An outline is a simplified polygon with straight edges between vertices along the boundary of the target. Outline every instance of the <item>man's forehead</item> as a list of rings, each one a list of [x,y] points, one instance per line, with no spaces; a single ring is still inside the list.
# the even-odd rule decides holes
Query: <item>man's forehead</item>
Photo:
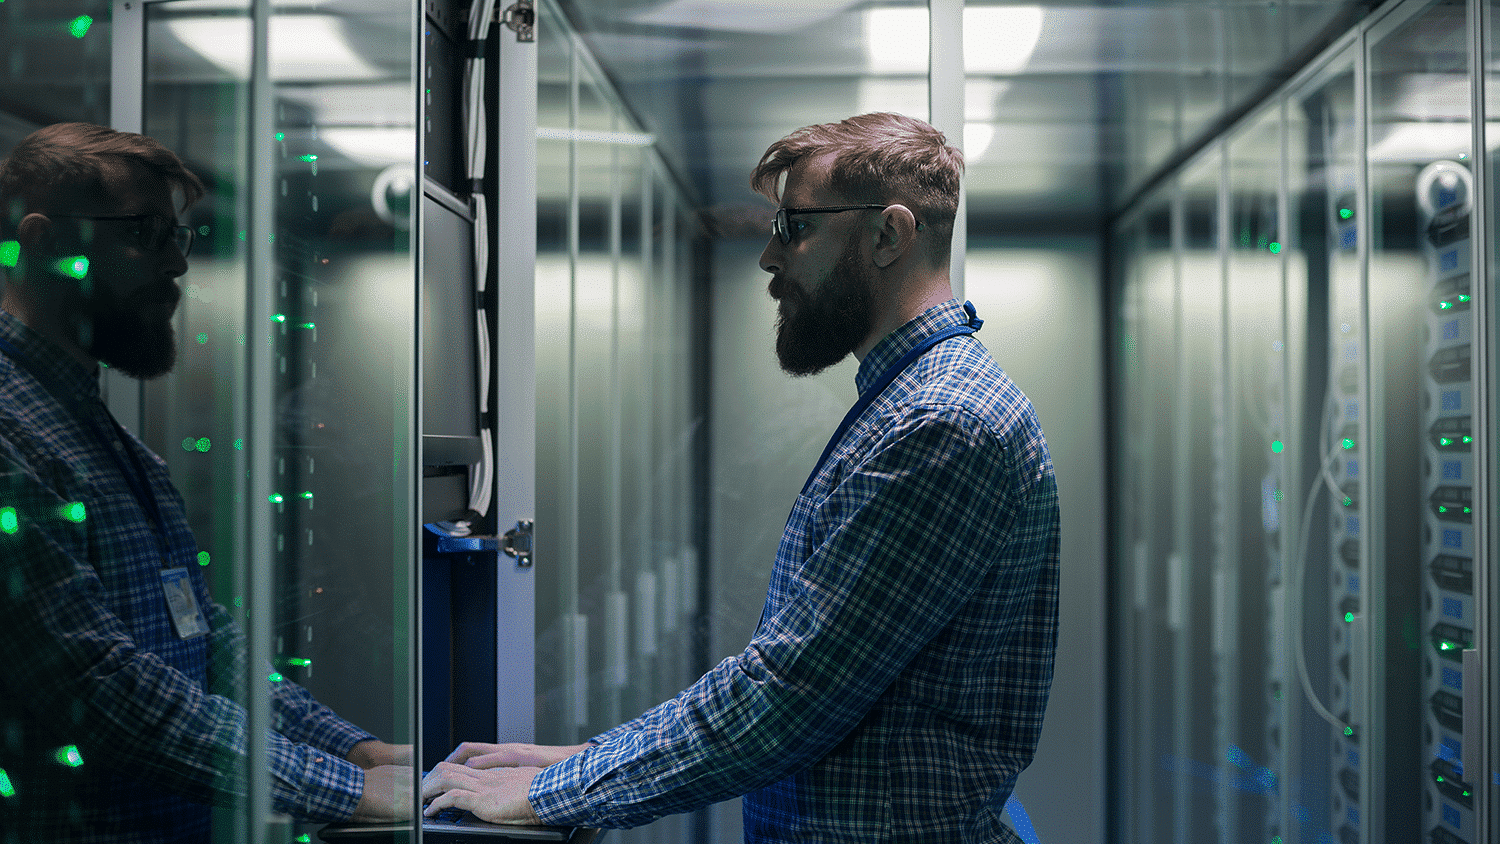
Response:
[[[829,179],[835,156],[834,152],[815,157],[811,156],[800,159],[785,174],[781,192],[782,207],[803,207],[829,203],[832,199],[830,196]]]
[[[102,213],[125,215],[145,213],[156,213],[175,218],[177,204],[172,186],[157,173],[137,162],[125,161],[113,163],[103,169],[102,178],[103,192],[89,198],[89,204]]]

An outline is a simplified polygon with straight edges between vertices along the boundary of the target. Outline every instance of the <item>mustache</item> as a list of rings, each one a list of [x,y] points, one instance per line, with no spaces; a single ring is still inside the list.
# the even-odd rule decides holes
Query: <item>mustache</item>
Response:
[[[130,295],[130,301],[140,305],[170,305],[175,307],[179,302],[182,295],[181,289],[173,282],[168,281],[144,287]]]

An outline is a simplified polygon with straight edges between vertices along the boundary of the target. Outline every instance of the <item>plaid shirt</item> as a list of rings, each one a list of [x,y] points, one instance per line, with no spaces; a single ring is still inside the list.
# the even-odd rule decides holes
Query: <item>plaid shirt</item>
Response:
[[[1059,519],[1052,465],[1032,406],[975,338],[958,336],[922,355],[858,418],[792,510],[776,559],[761,623],[744,653],[724,661],[679,696],[596,738],[598,745],[540,772],[528,798],[544,822],[627,828],[744,793],[745,839],[751,842],[1019,842],[1000,817],[1018,775],[1034,755],[1051,680],[1057,623]],[[856,379],[862,390],[925,336],[968,319],[955,302],[935,307],[882,340],[863,361]]]
[[[198,842],[207,840],[211,803],[224,804],[245,791],[247,713],[235,701],[245,673],[244,639],[226,609],[212,602],[196,559],[197,546],[164,463],[131,435],[120,436],[99,398],[98,377],[5,312],[0,314],[0,413],[0,535],[0,691],[0,842]],[[339,719],[294,683],[280,682],[272,688],[271,771],[274,809],[312,820],[341,820],[351,815],[363,788],[363,771],[341,758],[358,742],[375,737]],[[184,566],[211,633],[180,639],[168,614],[161,571]],[[132,462],[144,472],[160,521],[139,501],[125,472]]]

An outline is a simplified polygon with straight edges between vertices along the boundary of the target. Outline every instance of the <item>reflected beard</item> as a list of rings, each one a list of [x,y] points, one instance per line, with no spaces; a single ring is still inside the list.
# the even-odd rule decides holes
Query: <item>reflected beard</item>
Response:
[[[175,365],[177,353],[175,332],[170,314],[164,319],[149,312],[160,309],[168,301],[174,306],[180,294],[175,286],[169,283],[139,293],[125,301],[102,287],[96,287],[89,305],[86,325],[91,326],[91,334],[82,345],[95,358],[130,377],[142,380],[156,378],[171,371]]]
[[[855,233],[829,275],[810,297],[802,286],[781,282],[778,292],[781,305],[776,323],[776,352],[781,369],[794,376],[813,375],[839,362],[856,349],[869,333],[874,319],[874,295],[871,274],[858,255]]]

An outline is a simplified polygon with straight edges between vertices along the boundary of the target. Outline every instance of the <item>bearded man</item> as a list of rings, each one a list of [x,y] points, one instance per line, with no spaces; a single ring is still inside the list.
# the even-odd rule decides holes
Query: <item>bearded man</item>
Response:
[[[176,352],[173,317],[194,234],[176,215],[203,194],[203,185],[173,153],[148,137],[84,123],[47,126],[22,140],[0,166],[0,448],[0,655],[0,771],[6,786],[0,802],[0,844],[94,841],[140,844],[210,841],[211,805],[232,803],[246,789],[247,715],[236,699],[244,680],[243,637],[230,616],[208,593],[181,497],[172,485],[164,462],[115,421],[99,397],[100,363],[142,380],[171,371]],[[409,816],[413,786],[410,746],[389,745],[338,717],[293,682],[271,684],[271,706],[278,729],[267,738],[273,809],[307,820],[394,820]]]
[[[751,185],[780,206],[761,263],[778,306],[776,352],[783,368],[794,376],[815,373],[854,353],[860,397],[830,441],[793,507],[780,545],[760,623],[749,645],[673,699],[577,747],[464,744],[423,782],[430,815],[453,805],[490,820],[596,827],[630,827],[743,794],[746,842],[1019,842],[1001,817],[1018,775],[1035,753],[1052,676],[1057,625],[1059,516],[1051,461],[1033,408],[973,335],[980,323],[971,306],[954,301],[948,270],[963,158],[930,124],[900,115],[872,114],[798,130],[766,150]]]

